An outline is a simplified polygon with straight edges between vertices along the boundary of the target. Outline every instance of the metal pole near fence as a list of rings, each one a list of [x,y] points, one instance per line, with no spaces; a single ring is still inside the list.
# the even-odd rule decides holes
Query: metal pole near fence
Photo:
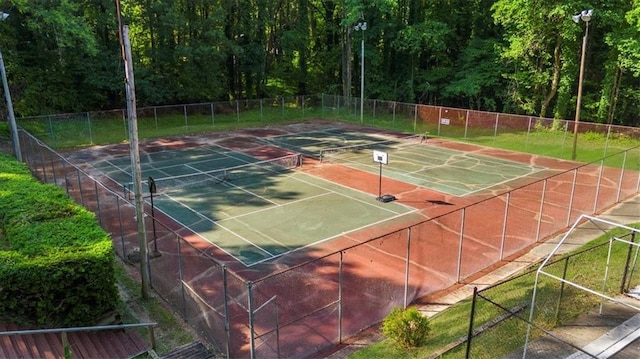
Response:
[[[407,228],[407,245],[405,265],[405,272],[404,295],[404,299],[403,308],[406,309],[408,305],[408,292],[409,282],[410,274],[409,276],[410,264],[410,256],[411,234],[411,227]]]
[[[456,282],[459,283],[461,278],[462,255],[463,248],[464,230],[466,207],[461,209],[461,224],[459,240],[458,260],[457,267],[457,271]]]
[[[255,338],[254,333],[255,333],[253,313],[253,294],[252,292],[253,282],[249,281],[247,284],[247,304],[249,332],[250,346],[250,358],[253,359],[255,358]]]
[[[231,340],[230,327],[229,314],[228,299],[227,301],[228,295],[228,287],[227,270],[226,265],[221,265],[222,274],[223,278],[223,296],[224,318],[224,325],[226,337],[226,357],[231,359]]]

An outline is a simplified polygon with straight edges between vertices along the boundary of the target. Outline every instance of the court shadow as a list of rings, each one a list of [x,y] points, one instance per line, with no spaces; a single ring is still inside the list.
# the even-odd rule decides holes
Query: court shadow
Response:
[[[453,205],[453,203],[448,202],[440,200],[428,200],[425,202],[431,203],[437,205]]]

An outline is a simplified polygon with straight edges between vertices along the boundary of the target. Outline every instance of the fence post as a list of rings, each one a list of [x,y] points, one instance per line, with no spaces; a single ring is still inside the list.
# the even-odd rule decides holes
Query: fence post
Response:
[[[253,359],[255,358],[255,340],[254,336],[253,309],[253,300],[252,290],[253,282],[249,281],[247,284],[247,303],[248,319],[250,346],[250,358]]]
[[[413,132],[416,133],[417,133],[417,121],[418,105],[416,104],[414,104],[414,121]]]
[[[42,170],[42,175],[41,180],[46,183],[48,183],[48,179],[46,167],[46,163],[42,149],[44,147],[40,146],[39,150],[40,158],[40,163]]]
[[[528,143],[530,135],[531,128],[532,118],[530,115],[528,119],[529,120],[528,123],[527,133],[525,143],[525,152],[528,152]]]
[[[397,104],[394,100],[393,105],[393,125],[395,129],[396,117],[396,106]]]
[[[543,186],[541,200],[539,210],[538,219],[538,223],[536,233],[536,240],[535,238],[536,244],[540,239],[540,232],[543,216],[543,211],[546,193],[547,181],[546,177],[543,181]]]
[[[471,358],[470,357],[471,344],[473,336],[473,326],[476,304],[478,290],[477,287],[474,287],[473,295],[472,299],[469,326],[467,338],[467,341],[465,357],[467,359]]]
[[[496,115],[494,129],[494,144],[497,140],[498,125],[499,119],[499,115],[497,112]]]
[[[373,102],[373,108],[372,110],[373,120],[375,124],[376,116],[377,100],[378,99],[374,99]]]
[[[343,304],[342,300],[343,290],[343,259],[344,251],[340,251],[338,278],[338,343],[342,345],[342,310]]]
[[[602,157],[605,158],[608,150],[608,145],[612,126],[609,124],[607,127],[607,134],[605,144],[604,152]]]
[[[187,106],[185,105],[183,105],[183,112],[185,123],[185,132],[188,132],[188,123]]]
[[[239,100],[236,100],[236,110],[237,122],[239,125],[240,121],[240,115]]]
[[[567,276],[568,262],[570,257],[566,257],[564,260],[564,264],[562,278],[558,299],[556,307],[555,316],[555,322],[557,323],[559,319],[561,306],[565,284],[566,274]]]
[[[622,162],[620,177],[618,185],[618,189],[616,197],[616,203],[619,203],[622,189],[622,184],[625,172],[627,158],[628,150],[625,150],[623,156],[623,164]],[[639,188],[640,190],[640,174],[639,176],[638,185],[636,189],[637,193]]]
[[[53,182],[53,184],[58,184],[56,172],[55,161],[52,157],[59,158],[57,154],[58,153],[55,153],[49,152],[50,160],[50,164],[52,172]]]
[[[565,128],[562,145],[561,153],[560,157],[562,158],[564,154],[565,145],[568,132],[569,125],[569,121],[565,121]]]
[[[70,187],[68,180],[67,173],[66,165],[66,161],[63,159],[61,159],[62,164],[62,168],[65,186],[66,194],[70,197],[69,187]]]
[[[571,223],[571,216],[573,201],[575,193],[576,181],[578,169],[577,167],[575,170],[574,168],[574,177],[572,183],[572,187],[570,195],[570,200],[568,206],[568,215],[566,225],[566,227],[569,227]]]
[[[459,283],[461,278],[462,255],[463,248],[464,228],[465,220],[466,208],[462,208],[461,215],[461,224],[459,240],[458,262],[457,265],[457,277],[456,282]]]
[[[157,111],[157,107],[153,107],[154,116],[154,120],[156,132],[158,129],[158,120]]]
[[[116,195],[116,204],[118,216],[121,243],[122,251],[122,258],[127,258],[126,250],[125,245],[124,234],[122,216],[120,204],[120,197]]]
[[[95,193],[96,197],[96,204],[97,208],[96,208],[98,219],[100,226],[104,228],[102,218],[102,216],[100,204],[100,199],[98,187],[98,182],[94,180],[93,179]]]
[[[604,168],[604,159],[601,160],[600,168],[596,190],[595,194],[593,210],[592,211],[593,213],[597,213],[597,207],[599,194],[601,185]]]
[[[81,205],[84,206],[84,199],[82,185],[82,181],[80,172],[79,168],[76,168],[76,171],[78,183],[78,187],[80,198]]]
[[[215,127],[216,125],[216,119],[215,115],[216,111],[215,106],[214,108],[213,103],[212,101],[210,105],[211,109],[211,127]]]
[[[227,301],[228,295],[228,287],[227,270],[226,265],[221,265],[223,280],[223,296],[224,318],[224,326],[226,337],[226,357],[231,359],[231,346],[230,323],[229,318],[228,299]]]
[[[93,144],[92,133],[91,119],[90,114],[88,111],[86,114],[87,118],[88,128],[90,140],[90,144],[94,145]]]
[[[505,203],[504,215],[503,220],[503,227],[501,243],[500,254],[500,260],[503,260],[504,256],[504,250],[506,238],[507,225],[508,215],[509,206],[510,202],[510,198],[511,192],[507,192],[507,197]]]
[[[469,114],[469,110],[465,110],[466,115],[465,116],[465,124],[464,137],[462,138],[466,139],[468,135],[468,130]]]
[[[409,279],[410,259],[410,255],[411,233],[411,227],[407,228],[407,248],[406,252],[405,271],[404,295],[404,299],[403,308],[406,309],[408,305],[408,293]]]
[[[186,303],[186,297],[184,279],[183,262],[183,258],[181,246],[181,238],[176,233],[175,236],[177,242],[178,258],[177,257],[178,263],[179,278],[180,284],[180,289],[182,298],[182,312],[183,318],[187,318]]]
[[[439,111],[437,123],[437,133],[438,137],[440,135],[440,131],[442,115],[442,107],[439,107]]]
[[[49,127],[49,137],[52,142],[54,142],[54,137],[55,139],[54,133],[54,129],[52,120],[51,116],[47,116]]]
[[[633,244],[629,244],[628,253],[627,251],[627,256],[624,267],[622,279],[620,289],[620,293],[625,293],[628,289],[627,285],[626,285],[629,266],[631,260],[631,256],[633,248]],[[637,232],[631,232],[631,238],[630,242],[635,244],[635,233]]]

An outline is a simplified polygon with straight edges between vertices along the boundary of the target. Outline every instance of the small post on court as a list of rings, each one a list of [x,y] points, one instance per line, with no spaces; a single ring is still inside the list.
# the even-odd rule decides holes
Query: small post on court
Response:
[[[153,258],[158,257],[162,254],[158,251],[157,244],[157,238],[155,220],[154,204],[153,197],[157,190],[155,182],[153,178],[150,175],[148,178],[148,187],[150,195],[151,213],[152,220],[153,236],[154,249],[150,256]]]
[[[382,195],[382,164],[388,164],[388,153],[383,151],[373,150],[373,158],[374,162],[379,163],[379,188],[377,200],[384,203],[389,202],[396,200],[395,196],[388,194]]]

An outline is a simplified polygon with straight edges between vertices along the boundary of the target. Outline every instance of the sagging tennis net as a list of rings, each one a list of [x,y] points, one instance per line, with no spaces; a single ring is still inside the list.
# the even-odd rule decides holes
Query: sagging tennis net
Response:
[[[232,181],[236,179],[253,176],[267,176],[286,171],[301,166],[303,158],[301,154],[295,154],[272,159],[266,160],[220,169],[159,178],[153,178],[155,188],[158,193],[163,193],[191,187],[198,187]],[[129,198],[133,193],[133,183],[128,183],[124,186],[125,196],[128,192]],[[149,192],[149,180],[146,179],[142,181],[143,187],[143,192]]]
[[[366,143],[332,148],[321,150],[319,156],[320,162],[344,162],[357,157],[371,154],[373,150],[383,150],[387,151],[421,143],[426,140],[424,135],[411,135],[409,136],[386,140],[375,141]]]

